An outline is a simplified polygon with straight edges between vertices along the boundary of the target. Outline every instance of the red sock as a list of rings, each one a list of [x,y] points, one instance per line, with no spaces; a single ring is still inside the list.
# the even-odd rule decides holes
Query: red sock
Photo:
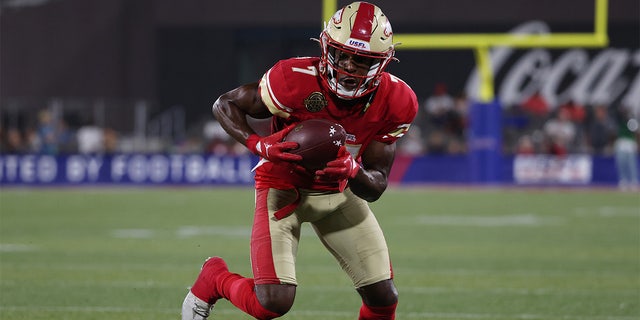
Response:
[[[397,303],[393,304],[394,305],[380,307],[368,306],[363,303],[360,311],[359,320],[395,320],[395,312]]]
[[[266,309],[260,304],[255,293],[254,281],[250,278],[245,278],[236,274],[232,274],[232,276],[226,277],[222,281],[221,287],[224,297],[237,307],[246,313],[260,320],[267,320],[280,317],[281,315]]]
[[[265,309],[259,302],[255,293],[254,282],[252,278],[245,278],[238,274],[228,272],[215,277],[209,273],[201,273],[190,290],[197,297],[209,303],[215,303],[213,297],[218,295],[229,300],[237,307],[246,313],[260,320],[264,320],[273,319],[281,316],[281,315]]]
[[[201,273],[190,289],[195,296],[208,303],[214,303],[215,301],[214,297],[216,290],[216,285],[213,280],[210,274],[206,273]]]

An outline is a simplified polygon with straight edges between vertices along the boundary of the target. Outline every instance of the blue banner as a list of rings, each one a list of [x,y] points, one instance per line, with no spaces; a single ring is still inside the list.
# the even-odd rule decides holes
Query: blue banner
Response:
[[[251,170],[258,160],[254,157],[248,156],[232,157],[196,154],[117,154],[113,155],[66,155],[60,156],[38,155],[0,155],[0,185],[7,185],[90,184],[140,184],[144,185],[187,184],[223,184],[240,185],[253,184],[253,174]]]
[[[114,155],[0,155],[0,186],[97,185],[241,185],[250,186],[254,184],[252,168],[256,165],[258,158],[253,156],[219,156],[203,154],[116,154]],[[541,155],[526,157],[501,156],[498,163],[488,162],[479,166],[476,156],[470,155],[444,156],[427,156],[414,157],[400,156],[396,158],[389,180],[394,184],[447,183],[478,184],[495,183],[494,179],[500,177],[497,183],[529,185],[533,184],[554,185],[580,184],[613,185],[617,183],[617,172],[613,157],[595,157],[587,155],[572,155],[566,158]],[[492,171],[491,179],[478,179],[478,171]]]

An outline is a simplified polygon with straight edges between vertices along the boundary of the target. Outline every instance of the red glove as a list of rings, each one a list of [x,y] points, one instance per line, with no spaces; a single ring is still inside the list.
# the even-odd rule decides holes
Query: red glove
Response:
[[[302,160],[302,156],[286,152],[288,150],[294,149],[299,146],[297,142],[290,141],[286,142],[281,142],[284,138],[295,126],[291,125],[271,135],[263,137],[253,134],[248,137],[246,141],[246,145],[249,150],[255,154],[260,156],[263,158],[272,162],[279,162],[283,161],[290,162],[298,161]]]
[[[327,165],[324,169],[315,171],[315,174],[321,179],[327,181],[335,181],[339,182],[339,188],[341,193],[344,190],[349,179],[355,177],[360,168],[359,164],[347,150],[345,146],[342,146],[339,150],[336,159],[327,163]]]

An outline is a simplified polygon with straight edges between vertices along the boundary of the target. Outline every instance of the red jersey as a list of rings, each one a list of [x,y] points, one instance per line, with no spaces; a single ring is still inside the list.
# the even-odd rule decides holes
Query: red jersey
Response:
[[[418,108],[417,98],[412,89],[402,80],[386,72],[382,74],[378,88],[371,94],[356,100],[344,100],[337,97],[327,88],[318,70],[319,58],[314,57],[288,59],[280,61],[267,71],[260,81],[259,89],[262,100],[274,116],[271,124],[272,132],[307,119],[320,118],[332,120],[342,125],[347,132],[346,147],[355,159],[359,160],[361,154],[373,140],[385,143],[393,143],[405,134],[416,115]],[[313,175],[305,176],[292,172],[288,164],[276,164],[263,160],[257,165],[255,178],[257,187],[288,188],[300,188],[320,190],[337,190],[337,184],[320,183],[313,180]]]

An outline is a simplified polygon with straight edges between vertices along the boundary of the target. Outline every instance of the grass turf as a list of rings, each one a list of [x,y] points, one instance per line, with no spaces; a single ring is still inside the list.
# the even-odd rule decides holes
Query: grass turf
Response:
[[[567,189],[454,189],[412,188],[390,190],[372,206],[384,230],[389,244],[400,295],[397,319],[541,319],[629,320],[640,318],[640,195],[609,190]],[[224,257],[233,271],[249,275],[249,237],[254,191],[244,188],[178,189],[44,189],[0,189],[0,320],[31,319],[179,319],[181,301],[198,272],[203,259],[214,254]],[[307,225],[303,232],[298,259],[299,288],[294,307],[283,319],[356,319],[360,301],[349,281]],[[226,301],[219,301],[211,319],[250,319]]]

